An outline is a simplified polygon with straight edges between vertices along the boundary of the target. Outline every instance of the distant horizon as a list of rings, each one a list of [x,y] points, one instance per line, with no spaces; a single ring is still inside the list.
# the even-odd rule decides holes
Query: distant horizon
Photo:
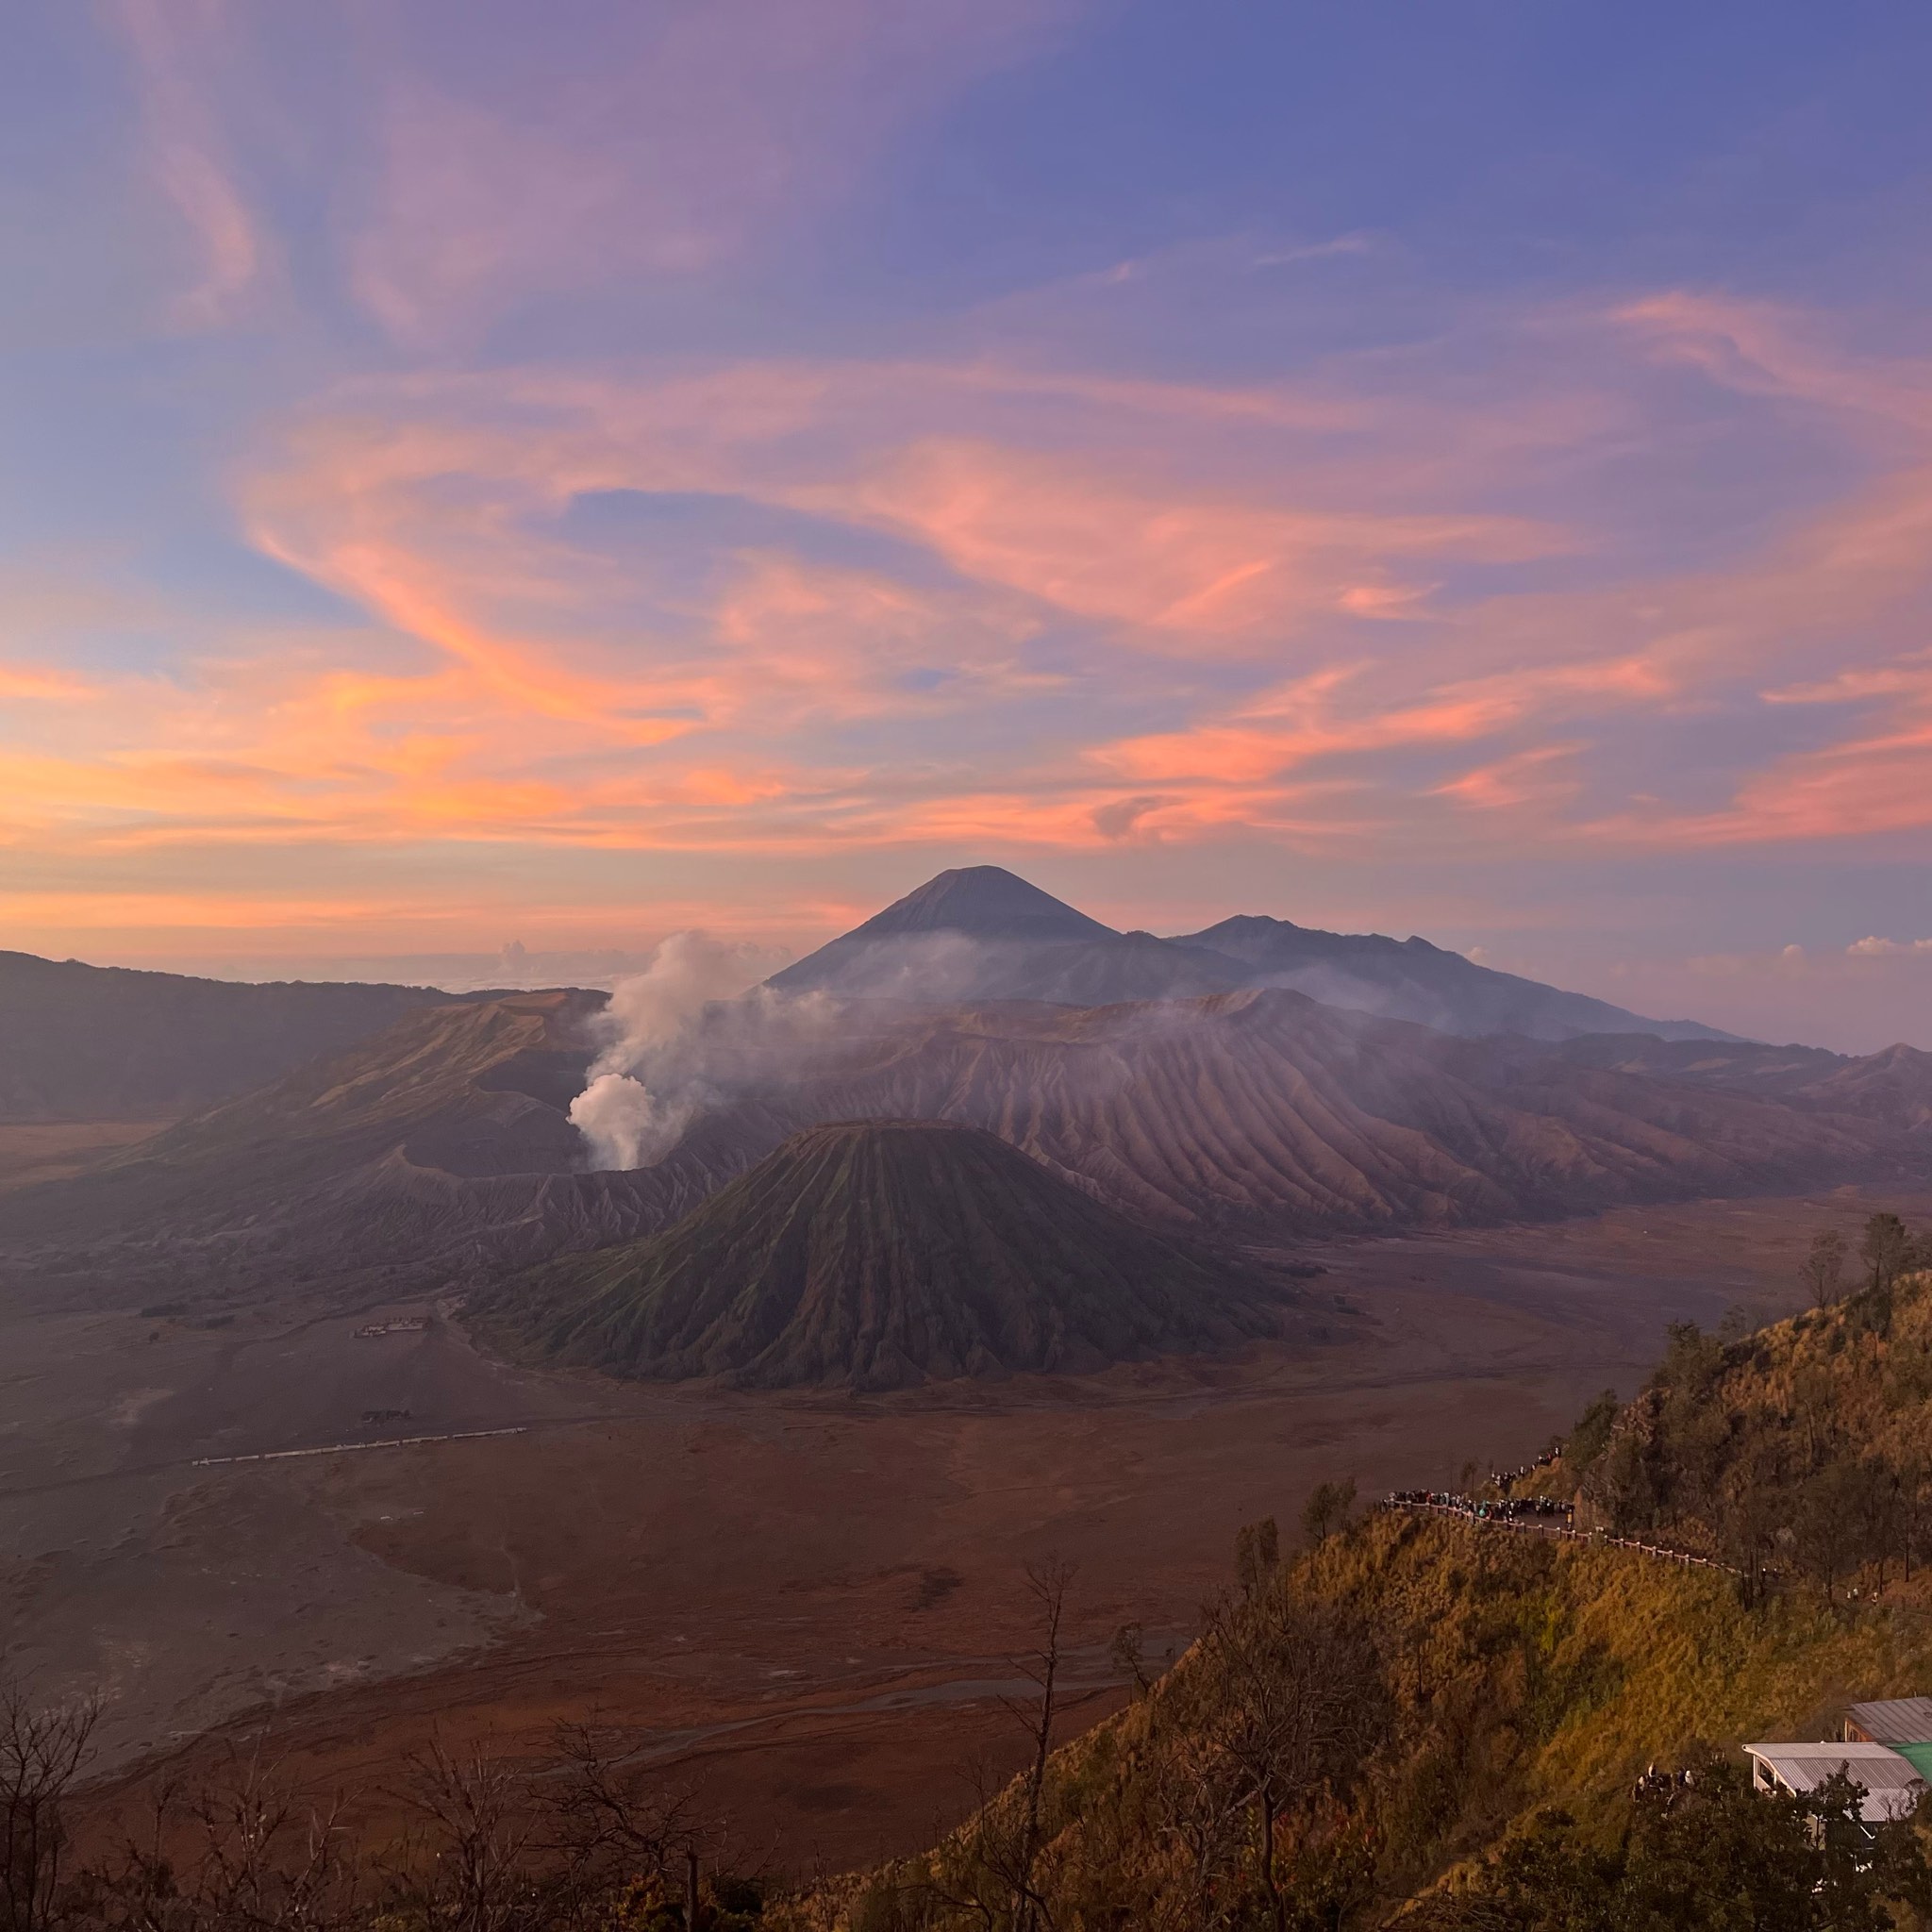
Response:
[[[482,0],[297,9],[118,3],[26,10],[0,77],[9,282],[0,300],[0,944],[110,963],[367,960],[620,949],[694,926],[802,950],[946,865],[991,858],[1110,921],[1184,931],[1244,908],[1340,931],[1413,932],[1528,977],[1763,1037],[1932,1042],[1932,17],[1886,0],[1557,10],[1518,0],[1451,9],[1179,8],[1171,0],[748,0],[535,10]]]
[[[1432,934],[1418,936],[1485,966],[1608,1001],[1661,1022],[1693,1020],[1768,1043],[1823,1046],[1840,1053],[1868,1054],[1900,1042],[1932,1049],[1932,1035],[1908,976],[1886,972],[1900,957],[1896,951],[1851,948],[1842,958],[1782,959],[1785,987],[1796,985],[1801,997],[1781,1005],[1777,979],[1746,976],[1734,961],[1708,961],[1704,975],[1647,980],[1661,992],[1679,986],[1707,1004],[1675,1010],[1631,996],[1630,974],[1606,972],[1595,981],[1564,979],[1500,957],[1481,945],[1451,947]],[[688,925],[631,939],[629,944],[532,946],[513,938],[491,949],[454,949],[410,953],[291,953],[131,954],[114,958],[67,955],[80,963],[256,983],[292,980],[421,985],[457,993],[569,985],[603,991],[646,969],[655,947]],[[780,940],[767,932],[702,928],[770,952],[769,970],[775,971],[865,920],[890,900],[855,909],[842,923]],[[1778,1014],[1807,1010],[1818,980],[1830,973],[1859,998],[1855,1010],[1841,1013],[1823,1031],[1778,1030]],[[1079,907],[1118,930],[1145,929],[1169,937],[1190,933],[1256,908],[1232,908],[1191,926],[1113,917]],[[1753,1026],[1742,1015],[1768,1014],[1774,1024]],[[1897,1006],[1870,997],[1874,990],[1897,996]],[[1895,1013],[1907,1024],[1889,1033],[1886,1022]],[[1412,935],[1393,930],[1384,935],[1400,941]]]

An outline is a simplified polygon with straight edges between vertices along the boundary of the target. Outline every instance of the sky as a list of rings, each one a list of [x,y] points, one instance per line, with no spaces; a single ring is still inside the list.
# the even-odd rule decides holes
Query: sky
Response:
[[[1915,0],[27,0],[11,13],[0,99],[0,944],[58,957],[239,974],[386,973],[450,956],[625,954],[685,926],[802,951],[950,864],[1003,863],[1114,924],[1185,932],[1239,910],[1435,941],[1647,1011],[1860,1051],[1932,1030],[1932,14]]]

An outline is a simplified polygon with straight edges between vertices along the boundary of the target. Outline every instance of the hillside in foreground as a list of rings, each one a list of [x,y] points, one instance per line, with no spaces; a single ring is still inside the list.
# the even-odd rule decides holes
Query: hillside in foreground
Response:
[[[1807,1264],[1832,1300],[1749,1336],[1710,1338],[1681,1324],[1649,1386],[1621,1410],[1602,1403],[1572,1435],[1560,1460],[1538,1478],[1540,1486],[1577,1497],[1584,1521],[1719,1557],[1739,1571],[1753,1590],[1800,1576],[1828,1595],[1847,1587],[1868,1594],[1910,1578],[1932,1559],[1932,1275],[1928,1244],[1890,1214],[1870,1220],[1859,1254],[1849,1256],[1825,1237]]]
[[[1907,1906],[1861,1917],[1804,1851],[1811,1813],[1749,1790],[1725,1747],[1744,1739],[1825,1735],[1849,1700],[1922,1691],[1932,1679],[1932,1625],[1897,1606],[1848,1613],[1801,1594],[1745,1609],[1727,1577],[1629,1553],[1384,1511],[1213,1607],[1202,1640],[1121,1714],[1053,1753],[1036,1785],[1024,1774],[923,1856],[823,1886],[767,1919],[813,1932],[950,1932],[970,1926],[1399,1927],[1487,1932],[1666,1932],[1668,1928],[1922,1925]],[[1871,1879],[1925,1895],[1909,1849]],[[1274,1849],[1272,1901],[1258,1856],[1265,1816]],[[1031,1921],[1011,1907],[1016,1888],[1036,1895]],[[1650,1767],[1693,1774],[1643,1789]]]
[[[1910,1232],[1882,1214],[1869,1224],[1856,1292],[1756,1335],[1714,1341],[1680,1326],[1654,1380],[1630,1406],[1599,1405],[1522,1492],[1583,1495],[1610,1524],[1674,1547],[1719,1546],[1740,1560],[1692,1567],[1632,1545],[1387,1506],[1332,1533],[1340,1495],[1309,1509],[1310,1551],[1278,1567],[1272,1523],[1243,1536],[1241,1591],[1209,1607],[1201,1640],[1123,1713],[1041,1760],[923,1856],[823,1887],[785,1909],[783,1924],[820,1932],[948,1932],[973,1925],[1396,1926],[1462,1932],[1660,1932],[1674,1925],[1881,1929],[1932,1924],[1932,1874],[1925,1826],[1861,1818],[1862,1790],[1842,1778],[1799,1795],[1755,1790],[1737,1747],[1747,1740],[1835,1738],[1848,1704],[1932,1690],[1932,1607],[1922,1568],[1932,1554],[1924,1499],[1932,1424],[1932,1276]]]
[[[1137,1225],[986,1131],[925,1121],[836,1124],[797,1134],[663,1235],[560,1261],[513,1281],[487,1301],[485,1320],[553,1360],[658,1379],[722,1375],[746,1386],[831,1385],[881,1390],[928,1379],[1091,1370],[1114,1360],[1216,1346],[1279,1331],[1284,1289],[1251,1266]]]

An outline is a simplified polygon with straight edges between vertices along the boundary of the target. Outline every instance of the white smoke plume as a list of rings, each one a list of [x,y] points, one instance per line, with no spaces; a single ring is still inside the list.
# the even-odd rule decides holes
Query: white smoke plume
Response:
[[[946,932],[858,941],[837,960],[841,991],[781,991],[761,984],[784,962],[783,957],[693,931],[675,934],[661,943],[643,973],[617,983],[602,1021],[604,1043],[570,1112],[594,1169],[625,1171],[655,1165],[668,1156],[698,1116],[747,1094],[791,1087],[827,1070],[921,1008],[1035,996],[1037,949]],[[1092,1003],[1071,989],[1059,997],[1074,1005]]]
[[[693,930],[672,934],[655,949],[644,971],[616,983],[600,1024],[607,1041],[589,1071],[587,1086],[572,1104],[568,1117],[584,1136],[594,1169],[628,1170],[652,1164],[670,1151],[704,1100],[701,1084],[675,1065],[676,1046],[715,1002],[738,999],[784,963],[788,956]]]
[[[627,1171],[655,1163],[676,1143],[695,1108],[686,1097],[674,1100],[660,1097],[631,1074],[608,1073],[594,1077],[570,1107],[569,1118],[585,1139],[592,1170]]]

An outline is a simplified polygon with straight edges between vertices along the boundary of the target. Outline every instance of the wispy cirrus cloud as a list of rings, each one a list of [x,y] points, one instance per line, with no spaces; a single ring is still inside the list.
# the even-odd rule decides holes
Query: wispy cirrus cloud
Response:
[[[1506,385],[1413,421],[1386,407],[1386,358],[1324,369],[1319,385],[1214,389],[976,359],[953,363],[755,361],[706,368],[406,375],[347,384],[265,441],[237,475],[237,505],[256,545],[361,612],[362,628],[266,657],[241,644],[208,650],[169,700],[130,692],[122,719],[15,768],[22,823],[111,842],[436,840],[648,850],[779,851],[814,840],[859,845],[974,841],[1087,849],[1255,832],[1307,843],[1419,838],[1511,849],[1853,838],[1923,822],[1915,659],[1880,660],[1924,583],[1928,492],[1913,464],[1880,473],[1717,570],[1660,575],[1593,522],[1574,445],[1548,445],[1554,488],[1541,491]],[[1775,713],[1812,741],[1756,754],[1747,730],[1710,769],[1688,774],[1641,748],[1661,721]],[[1588,325],[1606,369],[1628,344],[1636,391],[1557,408],[1619,447],[1643,408],[1641,367],[1670,348],[1651,309]],[[1779,339],[1758,316],[1752,364],[1820,408],[1871,409],[1884,384],[1775,353]],[[1883,705],[1887,728],[1842,730],[1840,711]],[[1839,665],[1847,624],[1864,628],[1862,666]],[[1495,449],[1516,448],[1514,492],[1498,493]],[[1521,407],[1539,419],[1551,408],[1542,381]]]
[[[271,286],[287,297],[285,242],[309,255],[334,298],[357,303],[406,348],[429,352],[474,345],[503,315],[644,280],[724,273],[786,224],[818,216],[845,193],[893,136],[980,76],[1041,52],[1084,10],[1084,0],[950,0],[910,9],[879,0],[716,0],[641,8],[572,0],[533,42],[525,12],[483,0],[418,0],[401,8],[356,4],[267,13],[223,0],[104,0],[137,81],[146,182],[169,203],[189,242],[187,271],[172,308],[175,325],[209,329],[246,318]],[[276,196],[250,179],[250,163],[283,181],[327,173],[325,221],[277,219]]]
[[[224,99],[248,80],[234,70],[246,59],[245,28],[230,0],[112,0],[111,11],[132,57],[140,87],[145,153],[154,183],[171,205],[188,238],[189,268],[172,301],[170,322],[178,326],[207,330],[236,321],[272,272],[275,246],[241,184],[232,143],[224,125]]]
[[[379,167],[348,245],[354,288],[396,336],[416,342],[466,339],[504,310],[564,290],[606,286],[627,275],[684,276],[726,267],[781,221],[818,210],[848,186],[894,132],[977,76],[1035,52],[1078,10],[1076,0],[944,0],[910,10],[889,0],[712,0],[712,4],[608,9],[599,16],[595,60],[571,53],[460,83],[414,58],[412,40],[374,16],[369,28],[380,66]]]

